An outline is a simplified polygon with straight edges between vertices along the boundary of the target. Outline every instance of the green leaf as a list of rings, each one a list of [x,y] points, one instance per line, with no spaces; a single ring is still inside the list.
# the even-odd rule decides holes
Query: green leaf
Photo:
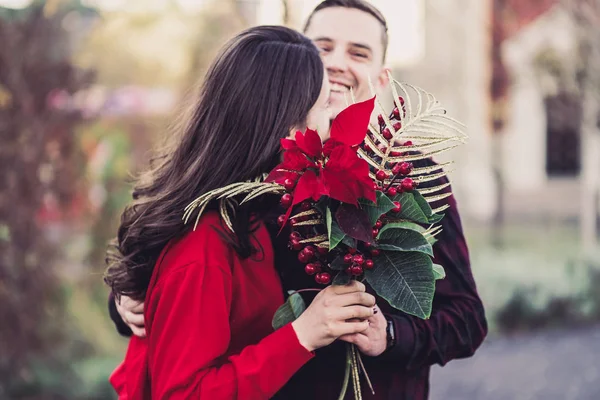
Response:
[[[439,222],[443,219],[444,215],[442,214],[432,214],[429,218],[429,223],[432,224]]]
[[[288,298],[286,302],[278,308],[274,315],[272,322],[272,327],[276,330],[297,319],[302,313],[306,309],[306,305],[303,299],[299,293],[292,293]]]
[[[428,223],[432,224],[440,221],[444,216],[439,214],[434,214],[432,208],[422,194],[417,191],[413,191],[412,193],[417,203],[425,215],[428,219]]]
[[[374,258],[375,268],[371,270],[365,270],[366,279],[373,289],[393,307],[406,313],[425,319],[430,317],[435,287],[435,281],[431,258],[424,253],[414,252],[384,252],[379,256]]]
[[[385,233],[389,230],[403,229],[407,229],[415,231],[421,233],[425,232],[425,228],[415,223],[407,221],[397,222],[389,223],[383,226],[378,235],[377,239],[383,238],[381,239],[390,238],[391,233]]]
[[[429,244],[433,246],[438,240],[435,236],[427,236],[427,241],[428,239]]]
[[[411,192],[415,200],[423,212],[427,217],[429,217],[433,215],[433,211],[426,199],[425,199],[421,193],[415,190],[415,191]]]
[[[388,212],[394,208],[395,208],[393,201],[388,198],[385,194],[380,191],[376,191],[376,203],[370,201],[365,199],[359,199],[359,203],[362,209],[366,212],[369,217],[372,227],[380,217]]]
[[[333,250],[333,249],[339,245],[339,243],[343,241],[346,236],[341,230],[338,224],[333,220],[330,208],[328,206],[325,213],[326,217],[326,223],[328,232],[329,246],[329,251]]]
[[[334,278],[332,284],[335,285],[341,285],[341,286],[345,285],[349,283],[351,279],[350,275],[344,271],[340,271]]]
[[[437,264],[433,264],[433,271],[435,280],[444,279],[446,275],[445,272],[444,268],[441,265]]]
[[[403,192],[395,197],[394,200],[401,202],[401,212],[397,216],[399,218],[419,223],[428,224],[429,222],[429,218],[424,212],[419,204],[416,200],[412,192]]]
[[[377,246],[379,249],[391,251],[401,251],[405,252],[414,251],[424,253],[432,257],[433,257],[433,250],[427,239],[420,233],[416,231],[408,229],[389,229],[384,232],[384,236],[378,242]]]

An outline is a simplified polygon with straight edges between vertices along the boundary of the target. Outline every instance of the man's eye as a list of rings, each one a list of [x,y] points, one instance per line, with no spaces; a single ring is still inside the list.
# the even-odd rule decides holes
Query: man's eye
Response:
[[[319,48],[320,52],[326,53],[330,51],[331,51],[331,49],[323,47],[321,47]]]
[[[362,58],[367,58],[368,56],[366,54],[362,53],[353,53],[351,54],[355,57]]]

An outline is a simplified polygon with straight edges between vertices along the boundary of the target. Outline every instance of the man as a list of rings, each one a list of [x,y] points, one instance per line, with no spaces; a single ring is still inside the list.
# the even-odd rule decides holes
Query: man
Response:
[[[365,398],[388,399],[427,399],[429,387],[429,367],[436,363],[442,365],[453,359],[471,356],[487,335],[487,326],[482,303],[477,293],[469,263],[469,257],[454,196],[445,200],[450,206],[441,222],[443,230],[434,248],[435,261],[446,269],[446,278],[437,282],[432,314],[429,320],[424,320],[395,311],[382,298],[377,298],[380,309],[370,320],[370,328],[364,332],[343,339],[355,344],[364,356],[366,367],[376,392],[375,398],[365,393]],[[379,91],[388,84],[387,71],[384,67],[388,39],[386,20],[378,10],[364,0],[325,0],[317,6],[307,20],[304,31],[320,49],[332,88],[330,102],[334,117],[346,107],[346,98],[351,87],[358,102],[371,98],[370,81]],[[344,365],[344,348],[339,342],[324,350],[292,379],[277,397],[282,399],[337,398],[341,387]],[[144,335],[143,322],[143,304],[124,297],[119,305],[111,298],[109,304],[111,315],[121,334]],[[301,268],[287,268],[294,271],[281,275],[285,289],[298,289],[303,275]],[[447,183],[446,177],[428,184],[432,186]],[[424,160],[420,166],[432,165],[432,160]],[[289,265],[287,260],[282,260],[282,265]],[[301,275],[292,276],[297,269]],[[350,389],[346,398],[352,398]]]

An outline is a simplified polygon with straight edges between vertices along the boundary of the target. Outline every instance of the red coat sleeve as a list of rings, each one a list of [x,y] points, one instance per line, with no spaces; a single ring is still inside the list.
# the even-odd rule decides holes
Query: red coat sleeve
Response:
[[[232,295],[232,279],[230,270],[216,266],[206,267],[195,262],[174,270],[165,277],[156,289],[150,300],[155,311],[148,343],[148,359],[152,399],[269,399],[314,355],[301,346],[291,325],[286,326],[267,336],[257,344],[247,346],[238,354],[226,356],[230,340],[230,310]]]

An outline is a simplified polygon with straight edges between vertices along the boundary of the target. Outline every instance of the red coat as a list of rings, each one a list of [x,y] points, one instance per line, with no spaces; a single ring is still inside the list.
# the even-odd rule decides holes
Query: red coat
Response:
[[[262,225],[254,234],[263,252],[243,261],[216,231],[221,228],[218,216],[214,213],[203,216],[196,230],[169,244],[162,253],[155,267],[145,300],[145,314],[147,338],[131,337],[124,362],[113,372],[110,380],[121,399],[264,399],[272,397],[313,355],[300,344],[293,328],[288,325],[273,333],[271,321],[275,311],[284,301],[280,280],[274,266],[273,248],[266,228]]]

